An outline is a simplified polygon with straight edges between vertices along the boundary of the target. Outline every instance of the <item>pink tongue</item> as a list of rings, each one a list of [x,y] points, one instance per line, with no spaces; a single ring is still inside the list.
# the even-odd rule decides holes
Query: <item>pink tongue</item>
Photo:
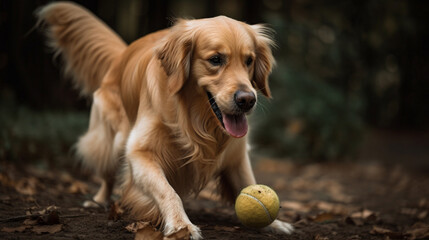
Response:
[[[235,115],[224,114],[222,113],[223,118],[223,122],[226,130],[231,136],[238,138],[245,136],[248,130],[247,120],[245,114]]]

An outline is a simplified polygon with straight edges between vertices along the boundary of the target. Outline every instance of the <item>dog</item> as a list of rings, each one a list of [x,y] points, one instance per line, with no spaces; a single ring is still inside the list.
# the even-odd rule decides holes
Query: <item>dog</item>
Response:
[[[110,28],[90,12],[77,4],[66,2],[54,2],[37,10],[38,26],[44,26],[49,45],[64,61],[66,75],[70,76],[82,95],[92,98],[89,127],[87,132],[77,141],[76,148],[85,165],[92,168],[103,180],[100,188],[92,200],[100,205],[108,204],[118,169],[124,166],[121,202],[137,220],[150,221],[160,227],[166,237],[184,230],[191,239],[201,239],[200,229],[191,222],[185,212],[182,201],[187,196],[198,193],[211,180],[215,179],[222,197],[232,203],[242,188],[256,183],[247,152],[248,116],[256,106],[258,91],[267,98],[271,98],[268,77],[275,62],[271,49],[274,44],[269,29],[262,25],[249,25],[224,16],[194,20],[179,19],[172,27],[147,35],[128,45]],[[283,233],[292,233],[293,227],[289,224],[276,219],[266,230]],[[91,206],[93,202],[85,202],[85,206]]]

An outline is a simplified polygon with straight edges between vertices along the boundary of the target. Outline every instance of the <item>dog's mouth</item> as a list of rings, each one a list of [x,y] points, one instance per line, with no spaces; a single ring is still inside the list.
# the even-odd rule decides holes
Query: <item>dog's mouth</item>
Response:
[[[248,130],[248,126],[247,119],[245,113],[241,113],[229,114],[223,113],[218,106],[214,98],[211,93],[207,91],[209,102],[213,111],[215,115],[226,132],[233,137],[238,138],[240,138],[246,135]]]

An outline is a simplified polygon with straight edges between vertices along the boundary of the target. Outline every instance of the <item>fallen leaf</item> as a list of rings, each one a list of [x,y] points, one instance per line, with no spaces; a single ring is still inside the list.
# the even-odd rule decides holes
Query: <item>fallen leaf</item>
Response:
[[[346,215],[356,208],[349,206],[347,206],[342,204],[338,204],[321,201],[316,201],[318,202],[314,202],[310,205],[314,208],[328,212],[338,215]]]
[[[62,172],[59,174],[59,178],[61,182],[67,183],[71,183],[75,181],[75,179],[69,174],[71,173],[66,172]]]
[[[216,226],[215,225],[214,230],[219,231],[234,232],[236,231],[236,228],[232,227],[224,226]]]
[[[30,230],[38,234],[48,233],[51,234],[59,232],[62,230],[62,224],[57,224],[53,225],[42,225],[32,226],[34,227]]]
[[[359,218],[354,218],[349,216],[347,217],[346,217],[345,221],[346,223],[358,226],[360,226],[364,225],[364,223],[363,219]]]
[[[408,238],[409,240],[420,239],[425,239],[429,238],[429,225],[424,223],[419,222],[419,223],[414,224],[410,230],[406,231],[407,236],[408,234]]]
[[[392,231],[388,229],[376,226],[373,226],[373,228],[370,232],[370,233],[375,235],[378,234],[382,234],[391,233]]]
[[[38,221],[37,219],[25,219],[23,223],[23,224],[28,225],[35,225],[39,222]]]
[[[382,235],[386,236],[390,238],[397,239],[403,239],[404,235],[403,234],[399,232],[395,232],[391,230],[384,228],[376,226],[373,226],[373,228],[370,232],[370,234],[377,235]]]
[[[166,238],[163,238],[163,234],[159,231],[154,230],[156,229],[145,228],[137,231],[137,232],[134,239],[137,240],[149,240],[147,239],[154,240],[162,240]]]
[[[75,180],[75,182],[74,180],[70,186],[67,191],[70,193],[75,194],[87,194],[89,191],[89,186],[85,183],[81,181]]]
[[[376,221],[378,217],[378,213],[376,213],[370,210],[366,209],[364,209],[364,210],[352,213],[349,217],[353,219],[361,219],[365,221],[366,222],[372,222]]]
[[[14,227],[4,227],[0,230],[3,232],[11,233],[15,232],[19,232],[19,233],[23,232],[28,228],[30,228],[30,226],[22,225],[24,226]]]
[[[283,208],[289,209],[305,213],[310,211],[311,209],[311,207],[300,202],[294,201],[282,201],[280,205]]]
[[[178,231],[168,236],[166,236],[162,239],[165,240],[189,240],[190,238],[190,234],[187,228],[183,228]],[[149,239],[148,237],[147,239]]]
[[[420,212],[417,216],[418,219],[422,220],[426,218],[428,214],[428,211],[425,210],[425,211]]]
[[[331,220],[335,219],[335,215],[331,213],[325,212],[324,212],[317,214],[317,215],[310,218],[312,221],[317,222],[322,222],[333,221]]]
[[[44,209],[37,212],[41,215],[37,218],[38,222],[38,223],[48,225],[60,224],[59,217],[59,212],[58,210],[59,208],[53,205],[51,205]]]
[[[37,193],[37,187],[40,186],[38,187],[42,186],[38,180],[36,179],[38,178],[31,177],[30,178],[26,178],[20,179],[17,183],[16,181],[15,187],[16,191],[22,194],[27,195],[33,195]]]
[[[314,240],[329,240],[329,238],[327,237],[323,237],[318,234],[314,237]]]
[[[146,222],[138,221],[140,222],[135,222],[130,224],[125,227],[128,231],[135,233],[136,233],[135,238],[135,240],[144,240],[149,239],[158,240],[162,240],[163,238],[163,234],[152,226],[150,222]]]
[[[427,228],[419,228],[410,230],[406,232],[409,236],[410,235],[409,239],[411,240],[418,239],[425,239],[429,238],[429,227],[425,227]]]
[[[349,237],[348,236],[348,240],[359,240],[362,238],[358,235],[353,235]]]
[[[59,209],[58,207],[54,205],[51,205],[47,207],[37,212],[42,215],[45,214],[46,214],[53,211],[57,211]],[[34,209],[33,207],[32,209]]]
[[[125,227],[127,231],[135,233],[139,230],[145,228],[149,226],[151,227],[151,223],[149,222],[137,221],[139,222],[135,222],[130,224]]]
[[[302,227],[303,227],[309,224],[309,221],[306,219],[301,219],[299,220],[293,224],[294,226],[295,227],[299,227],[297,228]]]

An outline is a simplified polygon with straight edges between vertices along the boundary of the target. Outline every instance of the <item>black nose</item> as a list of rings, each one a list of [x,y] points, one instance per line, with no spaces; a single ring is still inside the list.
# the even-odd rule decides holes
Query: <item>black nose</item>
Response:
[[[256,98],[253,92],[240,91],[239,89],[234,95],[234,100],[236,104],[239,109],[245,112],[247,112],[255,105],[256,99]]]

